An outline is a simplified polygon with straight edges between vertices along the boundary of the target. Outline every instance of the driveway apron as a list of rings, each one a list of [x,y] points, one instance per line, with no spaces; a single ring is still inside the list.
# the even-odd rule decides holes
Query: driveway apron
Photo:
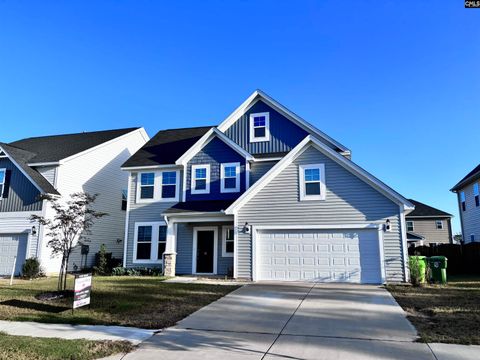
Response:
[[[406,318],[403,311],[386,290],[378,286],[300,283],[259,283],[245,286],[189,316],[174,327],[165,330],[143,343],[138,350],[124,357],[128,360],[137,359],[227,359],[231,360],[242,359],[346,359],[350,360],[365,359],[398,359],[435,360],[427,344],[415,343],[416,331]]]

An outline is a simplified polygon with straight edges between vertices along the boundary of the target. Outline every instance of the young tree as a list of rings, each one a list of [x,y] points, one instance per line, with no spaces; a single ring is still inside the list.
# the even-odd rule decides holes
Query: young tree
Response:
[[[89,234],[95,220],[107,215],[107,213],[99,212],[92,209],[92,206],[96,200],[97,194],[93,195],[87,193],[79,192],[71,195],[67,201],[63,201],[57,197],[49,195],[43,195],[42,199],[49,201],[54,212],[54,215],[52,219],[36,215],[32,215],[30,219],[37,221],[48,229],[47,235],[50,239],[47,244],[52,250],[52,257],[59,255],[62,257],[58,283],[58,291],[66,290],[67,269],[69,258],[73,248],[79,240]]]

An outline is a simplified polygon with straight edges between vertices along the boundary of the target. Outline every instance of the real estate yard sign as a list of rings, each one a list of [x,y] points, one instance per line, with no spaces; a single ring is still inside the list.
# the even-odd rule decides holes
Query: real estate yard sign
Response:
[[[73,308],[74,309],[90,304],[90,296],[92,280],[92,274],[83,274],[79,275],[75,275],[74,291],[74,295]]]

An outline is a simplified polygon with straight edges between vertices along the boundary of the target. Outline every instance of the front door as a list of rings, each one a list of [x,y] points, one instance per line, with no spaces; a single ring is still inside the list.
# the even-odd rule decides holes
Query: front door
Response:
[[[197,235],[196,242],[197,240],[196,263],[196,273],[206,273],[204,274],[214,273],[214,266],[215,244],[215,230],[197,230]]]

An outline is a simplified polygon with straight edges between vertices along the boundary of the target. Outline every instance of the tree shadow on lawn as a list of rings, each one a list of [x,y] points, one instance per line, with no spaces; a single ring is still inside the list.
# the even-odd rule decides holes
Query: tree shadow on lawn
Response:
[[[7,301],[0,302],[0,305],[5,305],[25,309],[29,309],[38,311],[42,312],[55,313],[60,313],[72,309],[64,306],[56,306],[35,302],[20,300],[16,299],[6,300]]]

